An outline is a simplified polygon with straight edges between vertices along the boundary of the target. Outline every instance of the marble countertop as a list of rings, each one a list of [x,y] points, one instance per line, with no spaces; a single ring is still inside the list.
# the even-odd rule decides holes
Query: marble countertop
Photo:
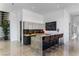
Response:
[[[36,33],[34,34],[25,34],[22,36],[34,36],[39,35],[43,35],[45,33]]]
[[[44,36],[50,36],[50,34],[38,33],[36,34],[24,34],[24,36],[34,36],[38,35],[41,36],[39,35]]]
[[[48,36],[53,35],[62,34],[64,33],[62,33],[50,34],[41,33],[37,33],[35,34],[24,34],[24,36],[38,36],[36,35],[41,36]]]

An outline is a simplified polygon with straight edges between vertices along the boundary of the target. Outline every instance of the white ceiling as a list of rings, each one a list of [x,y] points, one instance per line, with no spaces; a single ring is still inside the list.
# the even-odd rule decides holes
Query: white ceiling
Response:
[[[24,8],[35,12],[41,14],[45,14],[52,11],[52,12],[62,9],[71,8],[69,7],[79,6],[79,3],[15,3],[11,5],[16,6],[20,8]]]

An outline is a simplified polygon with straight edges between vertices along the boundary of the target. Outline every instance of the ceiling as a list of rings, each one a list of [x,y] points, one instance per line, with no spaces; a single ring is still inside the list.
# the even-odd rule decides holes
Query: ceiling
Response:
[[[79,3],[13,3],[12,5],[20,8],[24,8],[32,11],[40,14],[45,14],[52,11],[52,12],[62,9],[64,9],[75,6],[79,6]]]

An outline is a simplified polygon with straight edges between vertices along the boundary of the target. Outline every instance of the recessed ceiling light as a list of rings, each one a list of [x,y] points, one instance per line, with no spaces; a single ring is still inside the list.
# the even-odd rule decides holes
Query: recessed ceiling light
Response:
[[[14,3],[11,4],[14,5]]]

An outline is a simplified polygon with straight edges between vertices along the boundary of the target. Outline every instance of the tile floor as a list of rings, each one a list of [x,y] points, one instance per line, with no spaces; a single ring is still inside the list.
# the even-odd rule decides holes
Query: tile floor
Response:
[[[6,41],[0,41],[0,55],[3,56],[33,56],[38,54],[35,54],[32,50],[28,44],[28,46],[22,45],[18,42],[14,42]]]
[[[31,46],[29,45],[25,46],[27,45],[23,45],[18,42],[2,41],[0,41],[0,56],[41,56],[39,54],[34,51],[36,50],[31,49]],[[46,56],[65,56],[63,55],[70,56],[79,56],[79,41],[69,41],[69,43],[67,45],[60,47],[59,48],[55,50],[51,50],[51,52],[46,53]],[[66,53],[66,54],[65,55],[65,53]]]

